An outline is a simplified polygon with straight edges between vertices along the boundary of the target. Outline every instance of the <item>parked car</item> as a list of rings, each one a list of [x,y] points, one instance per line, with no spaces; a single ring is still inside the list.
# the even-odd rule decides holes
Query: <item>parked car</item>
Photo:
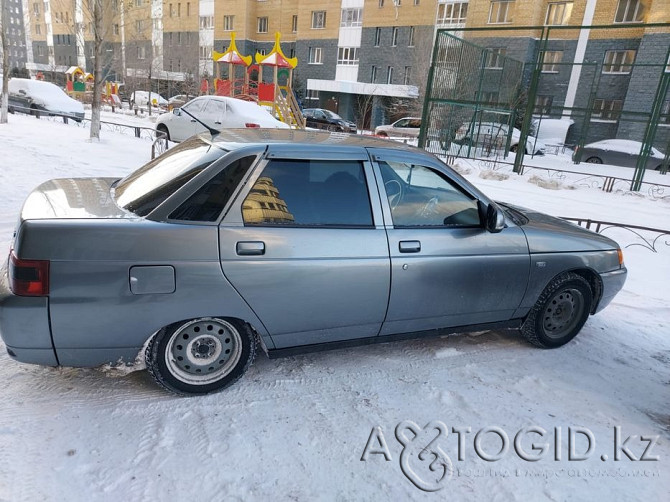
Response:
[[[178,94],[168,99],[168,105],[173,108],[181,107],[197,96],[193,95],[183,94]]]
[[[303,109],[303,114],[306,120],[306,126],[312,128],[343,132],[356,133],[357,131],[357,127],[355,123],[344,119],[337,114],[327,109],[315,108]]]
[[[192,137],[124,178],[84,178],[47,181],[35,189],[25,201],[11,247],[8,267],[0,276],[0,331],[10,357],[27,363],[86,367],[111,362],[134,361],[140,353],[158,384],[178,393],[205,393],[219,390],[238,379],[253,361],[257,342],[270,357],[337,347],[470,330],[518,328],[532,344],[550,349],[567,343],[579,332],[589,316],[604,309],[621,288],[627,275],[619,245],[610,239],[554,217],[492,200],[434,156],[403,144],[368,137],[296,130],[237,129]]]
[[[581,152],[581,161],[596,164],[607,164],[635,168],[642,148],[642,143],[637,141],[620,139],[609,139],[588,144],[584,146]],[[653,169],[660,170],[666,155],[652,146],[646,165],[646,169]],[[576,161],[578,150],[577,148],[573,154],[573,161]]]
[[[132,92],[130,98],[130,107],[133,108],[136,106],[141,107],[147,107],[150,101],[153,107],[162,108],[167,108],[168,102],[164,97],[157,93],[153,92],[136,90],[137,91]]]
[[[59,115],[72,118],[77,121],[81,121],[84,117],[84,108],[82,103],[70,97],[57,85],[43,81],[19,78],[10,78],[8,85],[8,111],[13,112],[17,111],[39,116],[41,114]]]
[[[394,122],[394,123],[387,125],[382,125],[375,128],[375,134],[384,137],[402,137],[400,136],[418,138],[421,126],[421,117],[405,117]]]
[[[284,129],[290,126],[276,119],[264,108],[254,103],[234,98],[219,96],[202,96],[192,100],[181,108],[175,108],[171,112],[160,115],[156,122],[156,130],[165,134],[170,141],[180,142],[196,134],[208,131],[205,127],[194,118],[194,116],[212,128],[218,130],[224,128],[275,128]]]
[[[504,148],[509,132],[509,126],[505,124],[493,122],[464,123],[456,132],[455,137],[455,141],[463,145],[486,145],[487,143],[500,148]],[[527,137],[525,154],[544,155],[546,148],[544,143],[536,138],[530,135]],[[521,130],[512,127],[510,147],[510,151],[516,152],[518,148],[521,135]]]

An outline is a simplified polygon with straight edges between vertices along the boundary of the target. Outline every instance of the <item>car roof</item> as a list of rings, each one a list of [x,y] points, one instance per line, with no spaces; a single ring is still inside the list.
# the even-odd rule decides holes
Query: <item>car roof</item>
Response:
[[[285,145],[294,148],[300,145],[310,147],[321,145],[331,147],[346,147],[379,148],[406,151],[417,151],[425,155],[426,152],[400,142],[381,139],[369,136],[335,132],[328,132],[312,130],[245,128],[247,129],[224,129],[218,134],[211,137],[206,133],[201,135],[202,139],[226,150],[235,150],[246,146],[259,145]]]

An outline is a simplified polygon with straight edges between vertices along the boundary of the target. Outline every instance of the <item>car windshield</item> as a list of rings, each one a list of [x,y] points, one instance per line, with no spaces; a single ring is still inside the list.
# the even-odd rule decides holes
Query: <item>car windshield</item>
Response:
[[[325,109],[323,111],[326,115],[329,118],[338,120],[342,120],[342,118],[337,114],[329,110]]]
[[[170,196],[203,170],[227,152],[223,149],[207,143],[198,137],[193,137],[173,148],[163,155],[155,159],[120,181],[117,185],[114,193],[116,201],[119,206],[140,216],[146,216]]]

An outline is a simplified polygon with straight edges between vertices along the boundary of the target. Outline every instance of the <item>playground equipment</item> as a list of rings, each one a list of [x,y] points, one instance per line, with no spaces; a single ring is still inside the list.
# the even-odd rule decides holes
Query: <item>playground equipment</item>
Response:
[[[280,42],[280,33],[276,32],[275,37],[275,44],[269,55],[255,54],[256,64],[251,65],[251,56],[244,56],[239,53],[235,41],[235,33],[232,33],[230,46],[226,52],[222,53],[213,52],[213,58],[216,63],[227,65],[227,78],[220,78],[221,68],[219,64],[216,65],[216,75],[214,90],[217,95],[227,96],[256,101],[260,105],[270,108],[274,116],[294,128],[305,129],[305,121],[292,89],[292,73],[298,62],[296,58],[287,58],[281,49]],[[272,82],[266,82],[262,79],[265,67],[272,68]],[[243,68],[242,78],[238,78],[239,72],[237,68]],[[250,78],[255,74],[256,80]]]
[[[67,81],[66,82],[66,92],[72,97],[81,101],[84,101],[84,95],[86,91],[86,77],[92,74],[86,74],[79,66],[71,66],[65,73]]]

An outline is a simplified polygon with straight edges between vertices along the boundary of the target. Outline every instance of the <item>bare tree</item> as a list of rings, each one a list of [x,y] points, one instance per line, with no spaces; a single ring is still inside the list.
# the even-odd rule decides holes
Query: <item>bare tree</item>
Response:
[[[94,41],[93,40],[94,64],[94,78],[92,102],[92,109],[90,133],[90,138],[100,139],[100,125],[101,91],[102,83],[105,77],[102,74],[103,42],[103,36],[105,28],[103,24],[103,0],[94,0],[92,17]]]
[[[8,84],[10,71],[9,64],[9,46],[6,26],[8,17],[7,0],[0,0],[0,34],[2,50],[2,100],[0,110],[0,125],[8,122]]]

